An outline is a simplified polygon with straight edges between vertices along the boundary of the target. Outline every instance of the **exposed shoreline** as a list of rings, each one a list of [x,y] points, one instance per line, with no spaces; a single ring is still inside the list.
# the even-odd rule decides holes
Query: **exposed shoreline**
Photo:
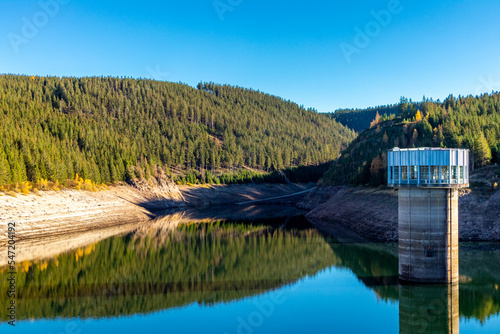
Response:
[[[95,192],[68,190],[40,192],[40,196],[34,194],[11,196],[0,196],[0,266],[7,264],[6,251],[8,231],[7,222],[16,222],[16,240],[22,243],[22,247],[18,247],[16,254],[17,261],[55,255],[65,250],[77,248],[147,224],[167,210],[193,207],[202,208],[207,212],[209,207],[224,206],[232,206],[239,202],[257,200],[278,195],[290,195],[313,187],[313,185],[275,184],[212,186],[177,186],[171,183],[158,183],[153,185],[143,182],[132,185],[114,186],[105,191]],[[293,197],[285,197],[281,202],[294,201]]]
[[[319,187],[311,192],[297,206],[309,210],[306,217],[314,223],[319,228],[328,232],[339,228],[356,233],[360,237],[373,241],[384,242],[393,242],[398,241],[398,203],[397,190],[383,187],[374,188],[339,186],[332,186],[328,187]],[[472,191],[467,189],[460,191],[459,204],[459,235],[460,241],[500,241],[500,190],[486,194],[481,191]]]
[[[337,236],[345,236],[350,240],[366,240],[382,242],[396,242],[398,238],[397,224],[398,220],[397,190],[382,187],[374,188],[339,186],[317,187],[313,184],[300,185],[294,184],[272,184],[177,186],[171,183],[139,184],[115,186],[106,191],[96,192],[69,190],[43,192],[39,195],[0,196],[0,250],[4,255],[7,242],[7,222],[16,221],[16,239],[23,244],[17,253],[18,261],[48,257],[70,249],[82,247],[120,233],[147,227],[155,217],[163,215],[166,210],[196,208],[198,213],[182,214],[167,224],[173,226],[187,219],[238,219],[239,210],[248,211],[249,206],[258,213],[269,215],[262,204],[284,204],[308,211],[306,217],[318,228]],[[491,192],[486,196],[483,191],[462,191],[459,201],[459,232],[461,241],[500,241],[500,191]],[[0,255],[0,266],[6,264],[5,257]],[[244,207],[237,204],[247,203]]]

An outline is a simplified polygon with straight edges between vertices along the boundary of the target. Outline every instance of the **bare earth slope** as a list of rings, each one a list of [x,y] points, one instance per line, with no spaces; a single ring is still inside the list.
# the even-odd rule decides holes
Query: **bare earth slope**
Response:
[[[363,237],[368,239],[384,241],[393,241],[397,240],[398,207],[397,198],[397,193],[393,190],[389,189],[369,188],[355,188],[343,186],[336,186],[332,187],[321,187],[307,195],[305,199],[298,206],[308,209],[313,209],[305,216],[312,221],[322,225],[320,227],[328,231],[331,227],[340,227],[350,230]]]
[[[41,192],[39,196],[32,194],[26,196],[19,194],[15,197],[4,195],[0,197],[0,243],[4,243],[7,239],[7,222],[16,222],[16,236],[20,239],[43,238],[66,234],[72,234],[91,231],[133,223],[148,221],[155,217],[155,213],[166,209],[184,207],[204,207],[222,205],[230,205],[240,202],[296,193],[304,190],[312,186],[284,185],[269,185],[207,186],[182,186],[178,187],[172,183],[163,183],[149,184],[145,182],[136,182],[133,186],[127,185],[111,187],[109,191],[93,192],[69,190]]]
[[[81,247],[121,233],[140,228],[148,228],[152,224],[158,224],[158,220],[152,220],[157,214],[161,216],[167,209],[191,207],[212,207],[220,205],[233,205],[240,202],[296,193],[304,190],[312,186],[280,185],[196,186],[177,186],[172,183],[159,182],[153,183],[137,182],[133,185],[115,186],[106,191],[94,192],[69,190],[41,192],[39,196],[32,194],[26,196],[19,194],[15,197],[4,195],[0,197],[0,267],[7,263],[7,250],[8,222],[15,222],[16,234],[16,261],[50,257],[65,251]],[[176,225],[168,224],[169,228]],[[214,208],[210,210],[221,211]]]
[[[385,188],[370,188],[339,186],[331,187],[321,187],[308,194],[303,201],[299,203],[299,207],[312,210],[305,216],[325,230],[341,227],[355,232],[363,238],[379,241],[398,241],[398,235],[397,227],[398,221],[398,205],[397,190]],[[486,194],[482,191],[473,191],[468,190],[460,192],[459,205],[459,234],[461,240],[488,241],[500,240],[500,191]]]

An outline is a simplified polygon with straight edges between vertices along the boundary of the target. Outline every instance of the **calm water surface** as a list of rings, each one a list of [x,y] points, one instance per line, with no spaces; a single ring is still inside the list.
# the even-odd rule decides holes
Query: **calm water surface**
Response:
[[[60,333],[141,332],[148,330],[164,333],[460,333],[500,333],[500,265],[500,244],[462,244],[460,252],[460,284],[453,286],[403,286],[398,283],[397,247],[391,244],[357,243],[325,234],[315,229],[301,216],[291,209],[272,208],[273,215],[267,218],[266,213],[255,216],[250,209],[239,219],[213,220],[216,215],[208,214],[202,223],[203,213],[192,215],[198,222],[189,222],[189,215],[168,215],[141,228],[48,259],[26,262],[18,269],[17,327],[6,326],[6,311],[1,314],[0,331],[22,333]],[[6,271],[0,269],[1,289],[6,290]],[[9,301],[2,292],[1,307],[5,311]]]

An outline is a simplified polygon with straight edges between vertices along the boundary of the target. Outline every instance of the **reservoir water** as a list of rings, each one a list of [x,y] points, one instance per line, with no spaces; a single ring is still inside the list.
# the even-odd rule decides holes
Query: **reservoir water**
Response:
[[[50,257],[23,262],[17,271],[16,328],[7,324],[7,310],[10,300],[6,296],[8,274],[5,267],[0,270],[1,304],[0,329],[1,333],[121,333],[152,331],[162,333],[465,333],[500,333],[500,245],[493,243],[461,243],[460,248],[460,284],[450,286],[423,285],[419,286],[399,285],[397,245],[354,241],[317,230],[295,209],[276,207],[267,211],[253,208],[238,211],[228,209],[224,219],[209,211],[186,214],[170,214],[121,234]]]

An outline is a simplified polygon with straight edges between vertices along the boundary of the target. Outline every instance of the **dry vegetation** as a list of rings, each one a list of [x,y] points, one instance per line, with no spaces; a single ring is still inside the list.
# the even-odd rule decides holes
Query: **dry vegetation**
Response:
[[[73,180],[66,180],[63,184],[58,180],[53,182],[43,178],[35,182],[26,181],[8,185],[0,185],[0,196],[6,195],[14,197],[18,195],[27,195],[31,193],[36,195],[40,195],[40,191],[58,191],[66,189],[91,191],[95,192],[109,189],[106,184],[97,184],[96,182],[89,179],[84,179],[77,174]]]

